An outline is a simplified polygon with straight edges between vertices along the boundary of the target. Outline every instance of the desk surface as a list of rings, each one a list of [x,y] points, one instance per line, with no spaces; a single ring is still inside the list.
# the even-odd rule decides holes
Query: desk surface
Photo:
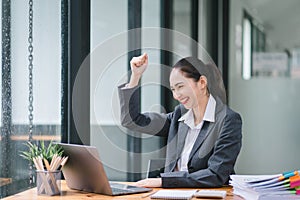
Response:
[[[161,188],[155,188],[152,192],[136,194],[117,196],[111,197],[113,196],[99,195],[101,194],[90,193],[74,190],[69,189],[66,184],[63,180],[61,186],[62,194],[59,196],[51,196],[51,200],[57,200],[66,199],[79,200],[90,199],[88,200],[99,199],[105,200],[108,199],[128,199],[132,200],[137,199],[149,200],[152,198],[148,197],[144,197],[146,196],[154,191],[159,190],[161,190]],[[22,200],[26,199],[31,200],[44,200],[49,199],[49,196],[41,196],[43,195],[38,196],[36,188],[32,188],[23,192],[5,198],[2,200]],[[218,188],[218,190],[225,190],[227,191],[227,195],[226,200],[242,200],[244,199],[240,197],[232,194],[232,188],[230,187],[224,187],[222,188]],[[198,199],[194,197],[193,200],[194,200]]]

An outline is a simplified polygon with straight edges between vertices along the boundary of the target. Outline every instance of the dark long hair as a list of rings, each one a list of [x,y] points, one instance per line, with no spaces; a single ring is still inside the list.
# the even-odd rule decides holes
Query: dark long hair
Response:
[[[205,66],[205,65],[203,62],[198,59],[194,57],[187,57],[178,61],[173,67],[173,69],[179,69],[183,74],[186,78],[192,78],[196,82],[200,79],[201,75],[200,71],[199,73],[199,68]]]
[[[211,62],[204,64],[202,61],[195,57],[187,57],[180,60],[173,66],[173,70],[176,69],[180,70],[186,78],[192,78],[196,83],[200,78],[201,76],[205,76],[207,79],[207,86],[208,92],[212,94],[215,98],[216,97],[220,98],[223,103],[226,104],[226,93],[221,73],[215,64]]]

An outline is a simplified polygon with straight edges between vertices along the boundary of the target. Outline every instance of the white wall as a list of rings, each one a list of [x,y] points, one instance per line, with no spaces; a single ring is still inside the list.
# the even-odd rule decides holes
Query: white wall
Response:
[[[252,174],[279,173],[300,168],[300,162],[298,155],[300,136],[299,132],[300,128],[300,108],[298,104],[300,96],[299,90],[300,84],[300,79],[294,79],[286,77],[258,77],[247,80],[243,80],[241,76],[241,34],[243,5],[240,0],[233,0],[230,4],[230,34],[229,42],[230,46],[229,73],[229,105],[241,114],[243,119],[243,141],[242,150],[237,162],[236,169],[237,173]]]

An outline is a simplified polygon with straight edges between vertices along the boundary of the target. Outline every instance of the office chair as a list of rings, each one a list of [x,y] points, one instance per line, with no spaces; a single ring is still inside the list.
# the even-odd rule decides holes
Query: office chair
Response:
[[[161,158],[162,159],[150,159],[148,162],[148,166],[146,178],[158,178],[160,177],[160,173],[163,173],[164,171],[165,159]]]

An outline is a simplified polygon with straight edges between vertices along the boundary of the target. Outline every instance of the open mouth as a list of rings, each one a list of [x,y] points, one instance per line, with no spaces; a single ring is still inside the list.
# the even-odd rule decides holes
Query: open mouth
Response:
[[[180,100],[181,105],[182,104],[186,104],[188,102],[189,98],[187,97]]]

